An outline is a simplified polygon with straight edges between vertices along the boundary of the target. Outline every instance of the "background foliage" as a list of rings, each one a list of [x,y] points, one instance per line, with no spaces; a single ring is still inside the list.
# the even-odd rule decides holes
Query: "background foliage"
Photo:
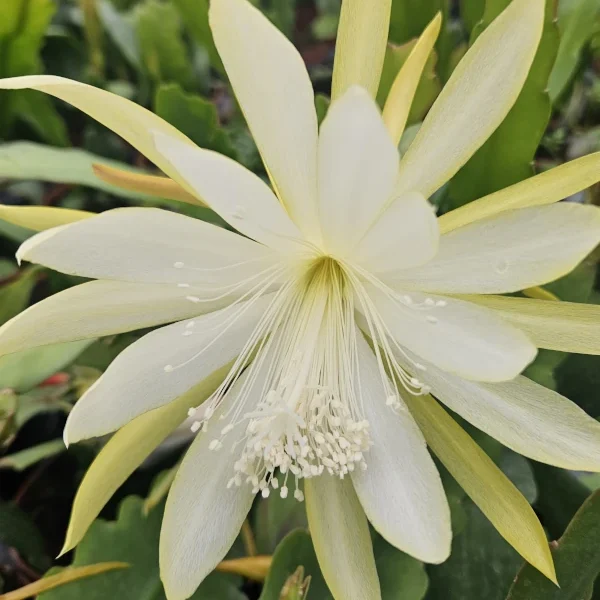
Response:
[[[122,349],[142,334],[138,332],[90,342],[77,342],[28,351],[0,359],[0,591],[7,600],[39,595],[42,600],[130,598],[134,600],[165,599],[158,573],[158,537],[164,497],[190,434],[184,428],[165,442],[123,484],[75,551],[53,560],[61,548],[74,495],[82,476],[103,445],[103,440],[79,444],[65,452],[60,433],[69,409]],[[3,0],[0,6],[0,77],[46,72],[92,83],[143,104],[183,131],[199,145],[229,155],[264,177],[261,161],[226,80],[207,22],[208,0]],[[452,557],[440,566],[426,566],[398,551],[374,534],[374,545],[384,600],[600,600],[600,582],[593,588],[600,566],[600,476],[560,471],[520,457],[475,430],[472,434],[532,503],[551,539],[562,589],[555,588],[530,567],[505,543],[447,473],[442,473],[451,505],[455,536]],[[434,199],[441,213],[556,165],[600,149],[600,0],[548,0],[543,40],[526,85],[512,111],[493,136]],[[91,169],[94,162],[151,172],[153,167],[121,140],[74,109],[33,91],[0,93],[0,204],[59,206],[98,212],[127,204],[157,205],[208,220],[219,220],[210,210],[133,194],[98,180]],[[274,496],[256,502],[246,528],[219,572],[213,573],[193,596],[194,600],[295,600],[305,597],[316,600],[331,598],[317,564],[301,504]],[[401,148],[406,146],[463,53],[510,0],[394,0],[389,45],[378,101],[383,102],[394,77],[421,31],[438,10],[446,16],[443,31],[419,88]],[[253,0],[301,50],[317,91],[317,108],[322,117],[327,105],[340,0]],[[78,283],[78,279],[33,266],[16,268],[14,250],[33,232],[0,220],[0,324],[38,300]],[[542,351],[527,376],[568,396],[595,418],[600,417],[600,363],[598,358]],[[562,299],[577,302],[600,302],[600,286],[594,256],[566,278],[547,286]],[[597,187],[568,200],[600,203]],[[31,583],[29,596],[8,593]],[[249,558],[259,553],[273,559]]]

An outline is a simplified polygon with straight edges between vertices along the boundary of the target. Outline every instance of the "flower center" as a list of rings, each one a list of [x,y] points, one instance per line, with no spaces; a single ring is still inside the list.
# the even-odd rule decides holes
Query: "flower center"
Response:
[[[428,393],[428,387],[400,366],[394,354],[405,351],[393,339],[370,298],[365,284],[378,285],[401,310],[426,311],[439,304],[428,298],[422,303],[416,303],[408,296],[394,293],[369,274],[325,256],[290,267],[286,281],[277,291],[225,380],[203,407],[203,416],[194,422],[192,431],[204,430],[214,437],[209,445],[210,450],[231,452],[238,456],[228,486],[252,485],[253,492],[267,498],[274,489],[284,498],[288,496],[288,479],[293,479],[296,500],[303,501],[299,480],[327,473],[342,478],[358,468],[366,469],[365,454],[372,444],[358,375],[357,314],[362,314],[362,328],[372,340],[385,395],[381,400],[394,412],[406,410],[400,396],[398,385],[413,394]],[[404,352],[403,360],[414,371],[424,371],[425,367],[413,361]],[[213,434],[213,420],[224,422],[217,431]]]
[[[297,480],[320,475],[325,471],[342,478],[358,467],[366,468],[363,454],[371,444],[366,420],[362,416],[361,401],[356,392],[356,330],[354,322],[354,296],[343,268],[330,257],[321,257],[310,263],[279,292],[265,327],[265,336],[248,371],[247,380],[252,380],[224,417],[230,422],[210,445],[215,450],[230,444],[227,439],[234,429],[243,428],[243,433],[234,444],[235,452],[241,452],[228,486],[249,484],[266,498],[272,489],[280,489],[280,495],[285,498],[288,494],[288,477],[295,479],[295,499],[304,499]],[[244,410],[253,396],[253,411]],[[284,477],[281,487],[276,476],[277,470]],[[206,428],[207,418],[197,424]]]

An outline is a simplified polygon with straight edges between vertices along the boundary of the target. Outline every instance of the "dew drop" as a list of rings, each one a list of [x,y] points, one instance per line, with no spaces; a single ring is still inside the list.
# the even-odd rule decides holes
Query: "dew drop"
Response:
[[[508,271],[509,267],[509,262],[505,259],[501,259],[496,262],[495,267],[496,272],[500,274],[504,274]]]

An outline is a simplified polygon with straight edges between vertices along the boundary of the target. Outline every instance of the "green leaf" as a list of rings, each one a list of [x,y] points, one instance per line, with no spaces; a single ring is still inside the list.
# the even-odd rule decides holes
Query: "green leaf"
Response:
[[[595,492],[579,509],[562,537],[555,543],[551,545],[559,583],[561,587],[557,587],[527,564],[522,568],[508,594],[507,600],[585,600],[591,598],[594,582],[600,570],[600,546],[598,542],[600,534],[600,492]]]
[[[540,463],[531,462],[533,468],[537,485],[540,493],[535,505],[535,509],[540,515],[541,519],[550,535],[551,539],[556,539],[562,534],[577,511],[590,494],[589,488],[572,473],[568,471]]]
[[[18,471],[23,471],[40,461],[60,453],[66,451],[66,447],[61,439],[50,441],[30,447],[15,453],[7,455],[0,459],[0,468],[6,468]]]
[[[108,562],[76,568],[66,568],[57,574],[46,576],[32,583],[13,591],[5,596],[1,596],[5,600],[24,600],[49,590],[61,587],[75,581],[95,576],[113,570],[129,568],[128,563],[112,562]]]
[[[451,208],[456,208],[476,199],[509,186],[533,175],[532,162],[551,115],[551,103],[546,89],[558,46],[558,34],[554,18],[554,0],[547,0],[545,24],[542,39],[528,77],[521,93],[505,120],[488,140],[458,173],[451,182],[449,191]],[[509,3],[510,0],[487,0],[483,21],[474,29],[471,44],[477,37]]]
[[[146,0],[135,7],[136,28],[142,61],[150,77],[155,83],[174,82],[187,89],[194,88],[194,77],[191,61],[188,57],[182,36],[180,15],[177,10],[172,4],[160,2],[159,0]]]
[[[56,4],[51,0],[4,0],[2,7],[2,19],[0,25],[0,77],[6,77],[35,74],[42,70],[39,55],[49,23],[56,10]],[[24,115],[47,142],[66,145],[68,140],[64,124],[50,101],[31,100],[31,93],[22,91],[14,94],[1,94],[0,99],[0,137],[5,137],[15,118]],[[33,102],[39,113],[34,116],[28,114]]]
[[[34,568],[42,571],[48,568],[50,564],[50,560],[45,548],[44,540],[34,523],[28,515],[15,505],[6,503],[0,503],[0,544],[15,549],[26,562]]]
[[[104,182],[95,175],[92,169],[92,164],[102,164],[112,167],[139,173],[147,172],[116,161],[109,160],[86,151],[74,148],[61,149],[29,142],[13,142],[0,145],[0,179],[10,179],[37,180],[49,182],[88,186],[124,198],[146,203],[156,204],[157,198],[149,196],[144,196]]]
[[[143,504],[143,512],[146,515],[163,501],[166,497],[174,480],[180,465],[178,462],[175,466],[160,473],[154,480],[150,491]]]
[[[396,44],[401,44],[419,36],[438,11],[445,12],[445,0],[393,0],[390,24],[390,30],[389,39]]]
[[[12,92],[15,105],[15,114],[32,128],[40,137],[44,141],[52,145],[65,147],[69,145],[69,139],[65,123],[63,119],[57,111],[51,97],[34,91],[26,90],[18,90]]]
[[[142,63],[139,46],[136,34],[133,15],[129,14],[121,14],[109,0],[98,0],[96,5],[98,16],[103,26],[104,30],[130,64],[140,72],[142,69]]]
[[[259,600],[280,600],[280,595],[288,578],[294,574],[298,567],[303,566],[304,574],[311,577],[310,587],[308,597],[317,600],[332,600],[332,596],[328,590],[320,571],[310,536],[306,531],[298,529],[292,532],[281,542],[273,556],[273,561],[262,590]]]
[[[583,49],[589,42],[592,36],[597,30],[600,13],[600,5],[597,0],[572,0],[568,2],[563,1],[559,3],[558,25],[560,32],[560,43],[555,64],[549,79],[548,91],[553,104],[562,94],[575,74],[579,66]]]
[[[24,269],[18,278],[0,288],[0,324],[3,324],[21,312],[28,304],[31,293],[38,280],[39,273],[42,268],[37,266]]]
[[[177,7],[180,12],[185,26],[196,43],[207,50],[212,67],[224,74],[225,70],[215,45],[209,24],[208,13],[208,0],[172,0],[173,4]]]
[[[109,522],[99,519],[93,523],[88,532],[76,550],[73,566],[80,566],[109,561],[122,561],[130,564],[131,568],[120,571],[115,571],[87,580],[81,580],[55,590],[46,592],[38,596],[39,600],[97,600],[133,598],[137,600],[166,600],[159,576],[158,557],[159,534],[163,511],[157,509],[144,516],[142,499],[130,496],[121,503],[116,522]],[[237,577],[213,572],[205,581],[191,598],[191,600],[247,600],[245,595],[239,591],[240,579]],[[58,569],[52,569],[54,573],[63,571]]]
[[[424,600],[427,591],[429,580],[423,564],[415,559],[391,546],[382,537],[378,536],[374,541],[373,547],[381,588],[382,600]]]
[[[292,498],[282,499],[278,493],[272,493],[267,499],[259,498],[256,505],[253,527],[259,554],[271,554],[288,534],[294,530],[308,527],[306,514],[304,506]]]
[[[55,373],[72,363],[94,340],[81,340],[77,341],[34,348],[0,357],[0,388],[10,388],[20,393],[25,392],[33,388]]]
[[[236,152],[227,133],[220,125],[216,108],[211,102],[197,95],[185,93],[176,83],[159,86],[155,100],[155,113],[164,119],[188,136],[200,147],[216,151],[227,156],[235,158]]]
[[[477,507],[467,498],[463,496],[462,505],[466,515],[466,522],[460,532],[453,538],[452,551],[449,559],[441,565],[428,567],[430,585],[426,600],[464,600],[468,599],[503,600],[509,588],[516,571],[522,563],[522,559],[516,552],[498,533]],[[533,501],[538,494],[532,471],[526,459],[513,452],[506,451],[497,441],[469,429],[477,442],[499,466],[529,501]]]
[[[461,18],[466,27],[467,30],[470,34],[476,26],[482,19],[485,6],[484,2],[481,0],[460,0],[460,12]]]
[[[533,363],[527,367],[523,374],[527,377],[549,389],[556,390],[557,386],[555,375],[555,369],[567,358],[566,354],[555,351],[540,349]]]
[[[441,84],[435,70],[437,56],[435,50],[428,59],[420,82],[416,92],[408,119],[408,126],[421,121],[441,91]],[[385,57],[383,69],[377,96],[377,101],[382,109],[397,75],[416,44],[416,39],[401,45],[388,44]]]
[[[325,118],[330,105],[330,98],[323,94],[315,94],[315,105],[319,126]]]

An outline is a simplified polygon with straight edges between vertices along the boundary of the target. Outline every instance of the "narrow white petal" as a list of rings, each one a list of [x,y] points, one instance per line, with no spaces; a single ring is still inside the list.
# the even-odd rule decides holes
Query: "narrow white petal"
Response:
[[[156,133],[155,138],[157,149],[170,163],[180,176],[216,212],[231,225],[244,234],[271,247],[286,251],[303,250],[302,235],[272,191],[259,177],[235,161],[217,153],[202,149],[161,133]]]
[[[105,434],[117,429],[141,414],[164,405],[186,392],[209,375],[233,361],[240,353],[260,319],[271,298],[267,296],[251,301],[194,319],[180,322],[153,331],[130,346],[119,355],[103,375],[84,395],[76,404],[67,421],[64,434],[65,440],[69,443]]]
[[[503,13],[482,33],[458,65],[427,117],[401,164],[399,192],[418,191],[428,197],[452,177],[468,160],[502,122],[517,99],[531,67],[542,33],[545,8],[545,0],[513,0]]]
[[[111,335],[185,319],[221,308],[229,302],[231,298],[205,302],[191,302],[186,299],[192,288],[179,288],[175,285],[135,283],[99,280],[82,284],[63,291],[33,305],[0,327],[0,355],[44,345]],[[207,289],[196,288],[193,293],[207,296]],[[209,291],[208,299],[216,294]]]
[[[326,247],[331,252],[343,254],[353,247],[375,220],[383,207],[389,200],[397,179],[399,158],[397,149],[384,124],[376,103],[363,88],[354,85],[337,101],[332,105],[321,127],[319,139],[318,163],[319,207],[321,226]]]
[[[212,0],[210,7],[210,23],[216,45],[244,114],[279,196],[293,219],[307,236],[313,241],[319,237],[316,182],[317,126],[313,87],[300,54],[281,32],[257,9],[246,0]]]
[[[227,483],[234,473],[234,464],[240,457],[232,448],[245,434],[245,427],[237,427],[227,435],[228,444],[215,452],[208,448],[214,437],[210,432],[200,433],[186,454],[169,493],[162,524],[160,543],[160,572],[168,600],[184,600],[190,597],[204,579],[224,557],[233,543],[251,506],[254,496],[249,485],[227,489]],[[225,400],[224,405],[231,407],[245,379],[243,375]],[[226,419],[215,426],[219,430],[228,423]],[[260,391],[260,382],[253,389]],[[218,419],[219,411],[214,418]]]
[[[520,330],[506,322],[492,311],[467,302],[448,297],[427,295],[417,292],[397,292],[397,298],[394,302],[389,296],[370,285],[367,290],[374,305],[394,340],[401,346],[410,350],[426,361],[434,363],[437,367],[469,379],[481,381],[504,381],[514,378],[535,358],[537,351],[535,346]]]
[[[359,383],[364,403],[365,418],[369,421],[371,434],[374,444],[365,456],[368,468],[364,471],[354,471],[352,478],[357,494],[370,522],[389,543],[420,560],[431,563],[442,563],[450,554],[451,534],[450,515],[448,505],[438,472],[427,450],[424,438],[407,409],[395,413],[385,404],[385,394],[374,355],[363,338],[358,333],[359,353]]]
[[[450,408],[471,423],[512,449],[535,460],[567,469],[590,471],[600,471],[600,424],[568,399],[522,376],[510,382],[491,384],[471,382],[443,372],[428,364],[427,371],[420,375],[432,389],[432,393]]]
[[[65,273],[93,278],[155,283],[211,284],[215,287],[256,275],[273,264],[272,253],[264,247],[246,238],[205,222],[164,210],[149,208],[122,208],[103,213],[92,218],[41,232],[26,241],[19,249],[18,258],[43,265]]]
[[[505,212],[493,217],[475,222],[442,235],[438,254],[432,261],[420,267],[399,273],[394,279],[397,286],[443,293],[474,294],[508,293],[544,284],[559,278],[569,272],[600,243],[600,210],[593,206],[584,206],[572,203],[562,203],[549,206],[527,208]]]
[[[381,594],[367,519],[358,499],[350,478],[341,479],[327,474],[305,480],[306,508],[311,535],[321,570],[335,600],[381,600]]]
[[[353,260],[357,261],[370,272],[381,276],[394,277],[398,271],[421,265],[433,259],[438,250],[440,235],[436,216],[432,206],[420,193],[412,192],[391,204],[379,217],[353,252]]]

